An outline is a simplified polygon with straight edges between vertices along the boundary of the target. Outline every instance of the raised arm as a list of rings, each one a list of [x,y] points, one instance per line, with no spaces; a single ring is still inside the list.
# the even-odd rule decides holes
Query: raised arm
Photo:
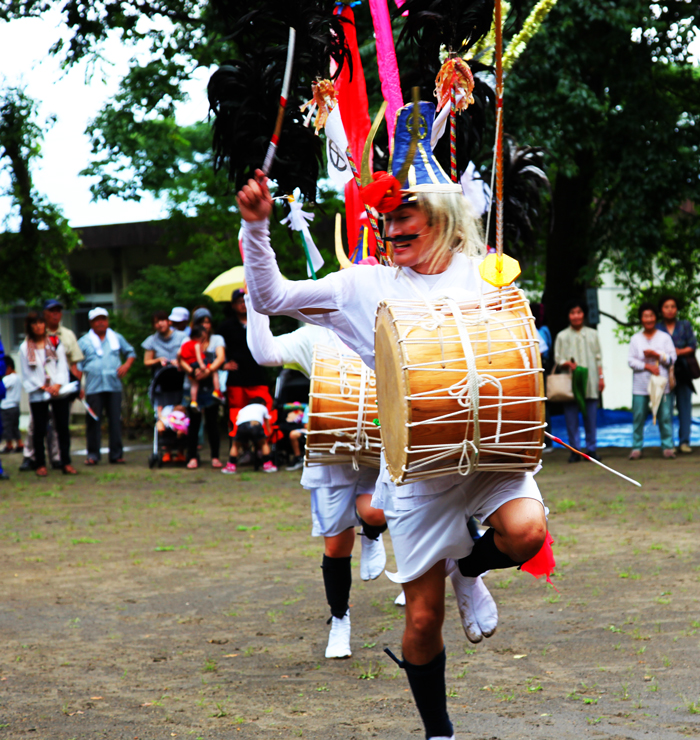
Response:
[[[324,278],[319,280],[285,281],[278,268],[274,252],[270,246],[268,220],[271,210],[271,200],[266,178],[259,169],[254,180],[250,180],[239,193],[237,200],[244,223],[242,242],[245,264],[245,276],[253,308],[260,313],[270,315],[288,315],[302,319],[304,314],[309,315],[337,311],[339,307],[331,280]]]

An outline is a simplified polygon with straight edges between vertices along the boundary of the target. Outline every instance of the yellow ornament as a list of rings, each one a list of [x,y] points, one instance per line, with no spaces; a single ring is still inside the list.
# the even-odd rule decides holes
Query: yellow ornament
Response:
[[[495,253],[490,253],[479,266],[479,269],[482,279],[497,288],[505,287],[513,283],[517,279],[521,272],[518,261],[504,254],[500,256]]]

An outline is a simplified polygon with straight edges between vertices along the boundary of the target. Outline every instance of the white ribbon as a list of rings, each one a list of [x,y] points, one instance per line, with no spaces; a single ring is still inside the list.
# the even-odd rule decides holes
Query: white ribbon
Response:
[[[305,241],[313,268],[317,272],[323,266],[324,261],[319,251],[314,242],[308,227],[308,223],[314,219],[314,214],[302,211],[302,203],[296,200],[290,202],[290,214],[279,223],[287,225],[293,230],[301,232]],[[312,275],[311,267],[307,263],[307,273],[310,278]]]

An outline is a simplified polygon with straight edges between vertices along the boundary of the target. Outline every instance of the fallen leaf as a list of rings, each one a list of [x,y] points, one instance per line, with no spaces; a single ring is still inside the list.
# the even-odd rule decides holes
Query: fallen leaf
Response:
[[[152,706],[152,703],[148,702],[140,705],[142,707]]]
[[[527,654],[521,654],[517,655],[513,655],[514,659],[521,659],[527,657]]]
[[[104,698],[101,696],[94,696],[90,698],[92,699],[90,700],[101,700]]]
[[[228,654],[223,656],[225,658],[231,658],[236,657],[240,654]]]

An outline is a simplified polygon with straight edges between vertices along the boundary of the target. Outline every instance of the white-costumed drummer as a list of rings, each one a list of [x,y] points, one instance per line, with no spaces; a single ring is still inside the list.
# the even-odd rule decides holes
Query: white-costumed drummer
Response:
[[[379,471],[360,465],[356,471],[350,462],[336,465],[304,467],[300,484],[311,493],[312,536],[323,536],[325,540],[324,555],[322,567],[326,594],[331,612],[331,626],[326,658],[350,657],[350,621],[348,605],[351,582],[350,559],[353,547],[355,526],[362,525],[360,573],[362,580],[375,580],[386,566],[386,554],[381,535],[387,527],[383,511],[372,507],[371,502]],[[346,352],[350,351],[331,330],[308,324],[293,332],[276,337],[271,333],[268,316],[255,312],[250,297],[246,295],[248,319],[247,342],[256,363],[266,366],[296,365],[308,378],[312,375],[314,344],[327,345]],[[498,618],[496,605],[480,577],[467,579],[454,570],[453,582],[465,633],[470,641],[476,643],[495,632]],[[405,606],[405,595],[402,591],[395,603]]]
[[[349,606],[351,583],[351,559],[355,538],[355,527],[361,525],[363,529],[360,568],[361,579],[366,581],[378,578],[384,570],[386,563],[386,554],[381,535],[387,527],[383,512],[370,506],[379,471],[363,465],[354,468],[351,462],[325,466],[304,466],[300,484],[311,493],[312,536],[324,536],[324,551],[322,569],[326,596],[331,612],[329,638],[325,658],[345,658],[351,655],[350,639],[351,629]],[[257,313],[253,308],[250,297],[245,295],[248,311],[247,342],[256,363],[265,366],[297,365],[308,378],[312,373],[314,344],[323,344],[347,351],[334,333],[323,327],[307,325],[290,333],[275,337],[270,329],[268,316]]]
[[[419,140],[405,183],[376,180],[374,205],[385,214],[385,231],[394,244],[394,267],[358,267],[332,274],[318,281],[283,281],[270,245],[267,220],[271,210],[271,199],[262,171],[241,190],[237,199],[245,224],[243,235],[246,277],[253,308],[265,314],[285,314],[332,329],[368,366],[373,367],[375,310],[380,300],[415,298],[417,293],[428,299],[475,300],[484,289],[477,267],[484,250],[470,207],[439,166],[429,146],[434,106],[421,102]],[[389,577],[402,584],[406,595],[406,621],[402,644],[404,668],[428,738],[447,739],[455,737],[446,707],[444,642],[442,636],[445,572],[454,571],[456,562],[463,577],[474,578],[490,569],[514,567],[537,555],[547,535],[543,501],[531,473],[476,472],[466,477],[456,474],[394,487],[385,468],[380,475],[372,504],[385,511],[399,572]],[[397,175],[409,151],[411,105],[398,111],[391,171]],[[467,520],[473,514],[490,527],[475,543],[469,535]]]

